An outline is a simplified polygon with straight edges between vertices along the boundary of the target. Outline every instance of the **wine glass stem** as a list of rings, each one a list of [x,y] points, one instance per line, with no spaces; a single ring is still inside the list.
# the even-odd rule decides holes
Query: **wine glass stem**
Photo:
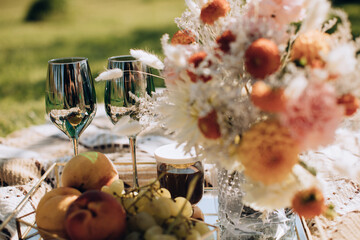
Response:
[[[137,168],[136,159],[136,136],[132,136],[128,138],[130,139],[129,140],[131,153],[133,168],[133,179],[134,187],[139,187],[138,180]]]
[[[78,154],[78,138],[72,138],[72,142],[74,151],[74,155],[77,156]]]

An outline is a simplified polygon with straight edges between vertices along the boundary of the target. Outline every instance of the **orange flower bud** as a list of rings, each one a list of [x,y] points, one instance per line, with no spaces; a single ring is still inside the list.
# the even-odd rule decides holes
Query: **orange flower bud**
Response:
[[[304,217],[305,218],[313,218],[313,217],[321,215],[326,209],[324,197],[321,191],[315,187],[306,190],[300,191],[296,194],[295,195],[292,201],[292,207],[295,212],[299,215]]]
[[[267,76],[277,71],[281,64],[280,59],[280,54],[276,44],[272,41],[268,39],[260,38],[253,42],[248,48],[245,53],[245,65],[246,69],[252,76],[256,78],[263,79]]]
[[[310,66],[314,68],[322,68],[325,64],[323,60],[320,55],[321,52],[326,53],[329,51],[329,45],[327,41],[328,37],[328,34],[317,31],[313,31],[302,34],[295,41],[292,47],[291,52],[291,61],[298,61],[302,65],[306,65]]]
[[[216,39],[216,41],[219,47],[219,49],[223,51],[224,53],[228,53],[230,50],[230,43],[235,41],[236,40],[236,36],[229,30],[227,30],[220,36]]]
[[[189,64],[191,64],[196,68],[199,66],[202,61],[206,58],[207,54],[205,51],[201,51],[192,55],[188,60]],[[213,78],[210,76],[203,76],[205,75],[198,76],[194,73],[188,70],[187,69],[187,74],[188,74],[192,82],[196,83],[198,78],[199,78],[204,82],[210,81]],[[211,62],[208,62],[208,66],[211,66]]]
[[[175,45],[178,44],[186,45],[191,44],[195,42],[195,37],[193,33],[192,35],[192,32],[188,30],[178,30],[173,36],[171,40],[171,44]]]
[[[267,85],[267,84],[262,81],[258,81],[252,86],[251,99],[254,105],[261,109],[261,110],[269,112],[280,112],[284,110],[285,110],[286,100],[285,94],[284,93],[284,89],[281,88],[273,89]]]
[[[217,20],[221,17],[224,17],[230,9],[230,7],[229,3],[225,0],[213,0],[204,5],[201,10],[200,19],[205,23],[211,25]]]
[[[206,138],[215,140],[221,137],[220,127],[217,121],[217,114],[215,110],[213,110],[205,116],[198,119],[198,126],[201,132]]]
[[[357,110],[359,107],[359,102],[358,98],[357,98],[350,93],[342,95],[340,98],[337,99],[337,103],[344,106],[345,108],[345,114],[346,116],[350,116],[354,114]]]

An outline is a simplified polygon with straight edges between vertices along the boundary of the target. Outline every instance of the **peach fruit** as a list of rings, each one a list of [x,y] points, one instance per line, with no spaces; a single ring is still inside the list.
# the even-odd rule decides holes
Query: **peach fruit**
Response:
[[[62,186],[75,188],[82,192],[95,189],[99,190],[105,185],[109,185],[116,179],[118,179],[118,173],[115,167],[111,161],[103,154],[99,152],[86,152],[78,155],[69,160],[66,164],[63,170],[61,177]]]
[[[89,190],[84,193],[75,201],[70,206],[66,214],[65,226],[68,236],[73,240],[104,240],[121,239],[126,230],[126,213],[122,205],[114,197],[107,193],[96,190]]]
[[[75,201],[82,193],[76,189],[68,187],[59,187],[61,188],[56,188],[45,194],[41,199],[37,207],[35,216],[40,235],[45,239],[51,238],[49,234],[45,234],[47,232],[58,235],[60,237],[66,237],[65,224],[65,215],[67,210],[71,203]]]

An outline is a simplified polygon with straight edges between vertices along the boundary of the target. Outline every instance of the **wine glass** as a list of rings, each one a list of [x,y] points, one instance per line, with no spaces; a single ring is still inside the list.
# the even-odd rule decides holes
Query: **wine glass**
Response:
[[[147,94],[151,96],[151,93],[155,91],[153,76],[151,73],[151,68],[142,63],[141,61],[137,60],[131,56],[117,56],[108,58],[108,69],[120,68],[123,72],[123,76],[106,82],[104,99],[106,112],[113,124],[116,125],[121,120],[128,117],[130,121],[139,121],[138,110],[137,104],[132,95],[132,94],[138,97],[143,97]],[[126,134],[129,139],[133,169],[133,182],[135,187],[139,186],[138,181],[136,159],[136,138],[139,131],[136,130],[131,133]]]
[[[68,58],[53,59],[48,62],[48,71],[47,75],[45,99],[46,105],[46,112],[53,123],[70,138],[73,144],[74,152],[75,157],[78,153],[78,138],[91,122],[95,115],[96,111],[96,96],[93,79],[92,77],[87,58],[79,57],[72,57]]]

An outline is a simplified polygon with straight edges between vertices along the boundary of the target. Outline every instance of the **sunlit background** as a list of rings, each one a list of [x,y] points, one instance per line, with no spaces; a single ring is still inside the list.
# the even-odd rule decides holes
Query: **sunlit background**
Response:
[[[165,33],[174,34],[177,29],[174,18],[180,16],[185,8],[185,0],[14,0],[0,0],[0,136],[5,136],[18,129],[45,122],[44,90],[48,59],[73,56],[81,56],[88,57],[93,76],[95,77],[105,69],[108,57],[118,55],[129,54],[129,49],[134,48],[146,49],[161,56],[160,37]],[[359,0],[338,1],[334,2],[349,13],[353,26],[354,36],[360,36],[360,7]],[[96,83],[98,102],[103,102],[104,84]]]

